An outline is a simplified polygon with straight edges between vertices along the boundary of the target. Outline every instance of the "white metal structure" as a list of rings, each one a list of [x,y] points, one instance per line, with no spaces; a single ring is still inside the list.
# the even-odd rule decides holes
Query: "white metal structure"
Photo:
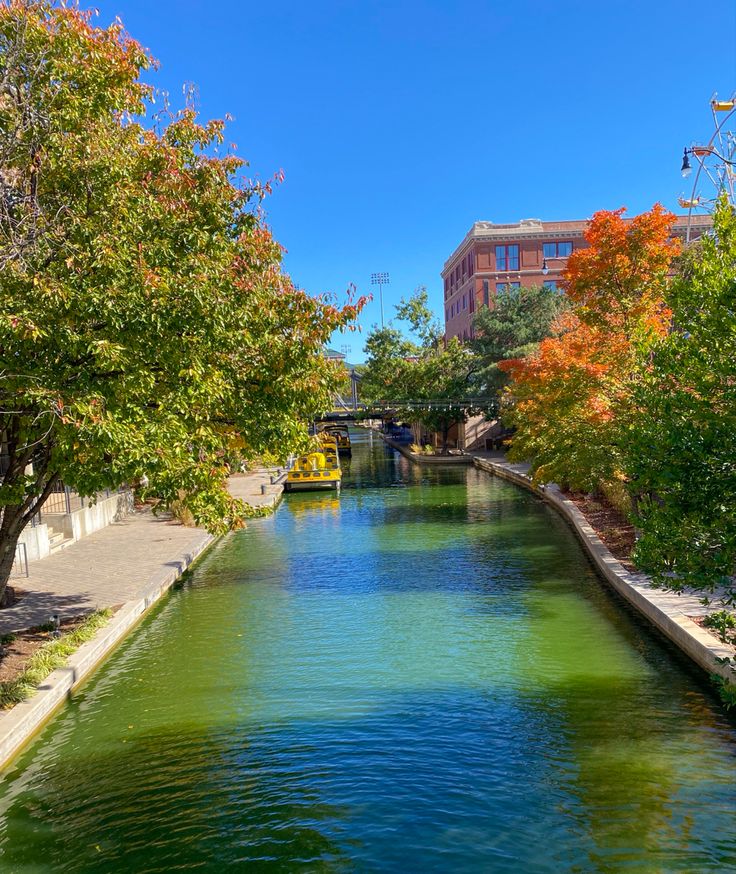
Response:
[[[690,161],[691,156],[697,163],[697,169],[694,177],[692,190],[689,197],[682,195],[678,200],[680,206],[688,211],[688,220],[686,234],[686,242],[690,241],[691,222],[693,211],[712,213],[719,196],[724,192],[732,205],[736,205],[736,134],[733,129],[736,118],[736,93],[728,99],[723,101],[714,94],[710,102],[714,126],[713,134],[706,144],[694,144],[684,150],[681,171],[683,178],[691,176],[693,168]]]

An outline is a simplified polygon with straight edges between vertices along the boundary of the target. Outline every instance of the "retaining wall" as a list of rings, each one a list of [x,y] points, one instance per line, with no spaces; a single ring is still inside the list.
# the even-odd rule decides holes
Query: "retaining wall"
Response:
[[[94,638],[81,646],[68,660],[66,665],[52,672],[31,697],[7,711],[0,711],[0,768],[5,767],[35,735],[71,695],[74,689],[88,677],[156,603],[217,538],[201,530],[200,536],[188,552],[174,556],[150,579],[137,598],[124,604],[103,628],[99,629]],[[275,507],[282,497],[282,486],[278,485],[258,503]]]
[[[476,467],[503,478],[537,494],[556,509],[570,525],[601,575],[617,592],[683,652],[708,673],[718,675],[731,682],[736,682],[736,671],[733,666],[719,663],[718,659],[736,657],[736,648],[723,643],[671,604],[672,598],[670,593],[652,586],[646,575],[629,571],[613,556],[577,506],[562,494],[556,485],[535,486],[529,477],[508,463],[475,458]]]
[[[35,526],[27,526],[18,541],[25,544],[29,562],[43,559],[50,555],[49,524],[57,531],[63,532],[65,540],[77,541],[121,519],[134,510],[134,500],[132,492],[127,490],[99,500],[96,504],[76,510],[69,514],[60,514],[44,513],[42,518],[49,521]]]

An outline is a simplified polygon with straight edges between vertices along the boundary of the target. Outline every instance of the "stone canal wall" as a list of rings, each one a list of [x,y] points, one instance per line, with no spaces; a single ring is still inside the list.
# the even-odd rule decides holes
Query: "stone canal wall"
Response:
[[[601,575],[612,587],[621,596],[683,652],[708,673],[718,675],[732,682],[736,682],[736,672],[732,666],[718,662],[724,658],[734,658],[736,651],[734,647],[723,643],[699,625],[683,611],[689,609],[703,613],[698,596],[680,595],[653,587],[646,575],[629,571],[613,556],[576,505],[562,494],[556,485],[536,486],[525,472],[525,465],[515,465],[503,460],[475,458],[475,467],[510,481],[537,494],[556,509],[570,525]]]
[[[477,468],[512,482],[536,494],[556,509],[570,525],[599,573],[611,587],[695,663],[709,674],[715,674],[730,682],[736,682],[736,667],[720,661],[727,658],[736,661],[736,647],[724,643],[694,621],[691,615],[703,615],[708,612],[703,606],[698,595],[678,594],[654,587],[646,575],[630,571],[613,556],[577,506],[563,495],[555,484],[536,486],[527,474],[528,465],[511,463],[502,458],[486,458],[472,455],[452,457],[423,456],[410,452],[407,447],[382,435],[386,443],[416,464],[439,463],[473,463]]]
[[[0,619],[0,632],[5,633],[28,628],[46,621],[55,611],[63,618],[122,603],[107,624],[69,658],[64,666],[52,672],[32,696],[9,710],[0,712],[0,768],[4,767],[32,738],[84,680],[89,676],[217,538],[204,531],[175,524],[166,531],[167,521],[148,514],[138,514],[88,537],[58,554],[35,563],[27,584],[30,589],[16,607],[3,610]],[[281,498],[283,489],[281,476],[273,482],[271,470],[232,478],[227,483],[231,493],[253,505],[275,507]]]

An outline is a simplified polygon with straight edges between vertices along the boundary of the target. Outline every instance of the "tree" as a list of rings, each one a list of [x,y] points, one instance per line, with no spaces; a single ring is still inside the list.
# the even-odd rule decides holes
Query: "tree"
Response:
[[[449,430],[456,423],[466,421],[469,414],[487,411],[481,404],[472,403],[470,396],[472,380],[479,362],[469,349],[456,338],[451,338],[444,347],[433,349],[409,364],[400,374],[404,395],[411,403],[405,403],[401,415],[408,421],[420,423],[429,431],[439,432],[442,440],[441,453],[447,455]]]
[[[438,348],[443,337],[443,333],[440,323],[429,306],[426,286],[418,286],[408,300],[401,299],[400,304],[395,307],[398,319],[409,323],[412,332],[419,340],[421,348],[428,350]]]
[[[402,419],[408,422],[419,423],[429,430],[439,432],[442,437],[442,452],[448,452],[448,433],[453,424],[465,420],[470,413],[484,411],[469,404],[473,377],[478,367],[478,361],[469,348],[454,338],[443,346],[440,325],[429,307],[426,288],[420,285],[408,300],[403,299],[395,308],[399,319],[408,323],[418,342],[414,342],[392,325],[372,330],[366,341],[367,362],[361,386],[365,397],[390,402]]]
[[[730,598],[734,601],[733,573],[736,568],[736,216],[724,200],[714,215],[714,235],[704,237],[686,256],[666,298],[673,315],[673,330],[657,340],[642,363],[642,379],[636,390],[637,415],[631,430],[631,446],[626,465],[635,499],[641,536],[634,551],[637,562],[659,580],[677,588],[687,584],[707,589],[722,585],[731,589]]]
[[[366,402],[379,401],[395,398],[402,390],[402,374],[408,359],[417,356],[420,351],[416,344],[405,338],[401,331],[390,324],[382,328],[374,327],[367,336],[365,345],[366,363],[362,374],[361,395]]]
[[[243,161],[217,152],[224,135],[222,122],[199,123],[192,109],[159,118],[155,129],[143,125],[152,92],[139,78],[154,62],[118,23],[106,29],[92,27],[90,14],[45,0],[11,0],[0,7],[0,258],[3,292],[0,302],[0,597],[5,590],[19,534],[60,480],[91,497],[100,489],[146,478],[164,507],[180,500],[199,523],[216,532],[240,523],[247,509],[227,494],[225,454],[236,443],[248,456],[267,451],[283,456],[307,442],[305,420],[327,407],[339,371],[320,352],[333,330],[351,322],[362,302],[340,309],[295,288],[280,267],[281,250],[254,208],[270,186],[248,186],[237,179]]]
[[[595,213],[584,236],[590,247],[576,251],[570,257],[565,275],[567,293],[573,308],[554,325],[558,336],[543,340],[537,353],[525,359],[508,361],[501,365],[513,377],[506,396],[504,418],[517,427],[510,457],[530,460],[536,481],[556,481],[571,488],[594,492],[623,476],[624,453],[634,411],[632,393],[636,380],[639,350],[666,332],[670,314],[663,304],[670,265],[680,243],[670,237],[674,217],[657,204],[652,210],[625,223],[622,210]]]
[[[501,394],[509,379],[508,373],[499,366],[499,362],[524,358],[536,351],[540,342],[551,334],[553,322],[569,307],[568,299],[556,290],[542,286],[511,288],[496,297],[491,307],[482,307],[475,316],[473,323],[475,339],[470,342],[469,347],[480,360],[480,368],[474,380],[475,386],[474,393],[489,398],[489,410],[494,415],[498,414]]]

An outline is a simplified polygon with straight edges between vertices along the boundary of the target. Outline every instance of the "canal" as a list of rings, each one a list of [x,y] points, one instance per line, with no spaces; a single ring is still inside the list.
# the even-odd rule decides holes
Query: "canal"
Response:
[[[275,514],[220,542],[81,690],[7,771],[0,792],[0,872],[132,872],[252,870],[507,872],[720,872],[736,869],[736,732],[700,675],[674,654],[603,587],[562,519],[536,497],[470,467],[418,469],[366,432],[356,431],[342,494],[290,494]]]

